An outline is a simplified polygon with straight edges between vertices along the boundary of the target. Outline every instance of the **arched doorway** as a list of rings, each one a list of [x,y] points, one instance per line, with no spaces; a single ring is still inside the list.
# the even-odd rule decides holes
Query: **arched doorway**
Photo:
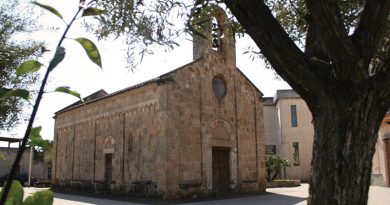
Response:
[[[106,189],[109,190],[111,189],[111,185],[113,182],[113,167],[114,147],[115,142],[114,138],[111,136],[107,136],[104,140],[103,144],[104,164],[104,184]]]
[[[104,180],[106,185],[109,186],[112,182],[112,155],[114,154],[110,153],[105,153],[105,171]]]
[[[204,143],[205,155],[203,155],[204,168],[205,178],[207,186],[207,190],[212,193],[225,192],[235,188],[237,181],[237,153],[234,133],[232,131],[231,125],[226,121],[222,119],[218,119],[211,122],[208,127]]]

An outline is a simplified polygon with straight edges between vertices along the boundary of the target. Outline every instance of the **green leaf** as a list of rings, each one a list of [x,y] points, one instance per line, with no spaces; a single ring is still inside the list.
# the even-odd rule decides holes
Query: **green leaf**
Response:
[[[51,71],[64,59],[65,55],[65,48],[61,47],[58,47],[56,50],[56,52],[54,56],[49,65],[49,70]]]
[[[61,92],[69,94],[74,96],[78,98],[82,101],[81,95],[78,92],[70,90],[70,87],[66,86],[60,86],[62,87],[57,87],[55,90],[55,92]]]
[[[96,9],[98,8],[88,7],[90,8],[86,8],[83,12],[82,16],[91,16],[100,15],[106,13],[106,10]]]
[[[36,203],[33,198],[32,196],[29,196],[23,201],[23,205],[35,205]]]
[[[29,60],[24,62],[17,68],[16,73],[16,75],[19,76],[23,75],[27,73],[35,72],[39,70],[42,64],[39,62],[35,60]]]
[[[76,41],[80,43],[86,52],[91,61],[98,65],[101,69],[102,67],[100,54],[97,48],[93,42],[85,38],[77,38]]]
[[[57,16],[62,19],[63,18],[61,14],[55,9],[50,6],[39,3],[35,1],[31,3],[34,4],[40,7],[49,11]]]
[[[43,139],[40,133],[42,129],[41,125],[40,127],[36,127],[32,128],[29,134],[29,138],[28,145],[32,147],[39,152],[45,153],[49,151],[51,149],[51,145],[50,140],[47,140]]]
[[[19,205],[21,204],[17,202],[19,201],[14,197],[8,197],[7,201],[6,201],[5,205]]]
[[[39,146],[41,145],[43,140],[42,139],[42,135],[41,137],[40,133],[42,129],[42,127],[40,126],[38,127],[36,127],[32,128],[29,134],[30,144],[32,146]]]
[[[29,91],[28,91],[24,89],[16,89],[0,88],[0,100],[3,99],[10,97],[20,97],[26,100],[30,99],[29,98]]]
[[[53,203],[54,195],[52,191],[48,190],[45,190],[36,192],[31,196],[27,197],[23,203],[23,205],[38,205],[36,204],[43,205],[52,205]]]
[[[9,191],[5,205],[18,205],[22,204],[24,192],[23,193],[23,188],[19,181],[15,180],[13,180],[10,191]],[[4,189],[2,189],[2,191],[0,193],[0,198],[3,194]],[[2,185],[5,187],[6,182]]]

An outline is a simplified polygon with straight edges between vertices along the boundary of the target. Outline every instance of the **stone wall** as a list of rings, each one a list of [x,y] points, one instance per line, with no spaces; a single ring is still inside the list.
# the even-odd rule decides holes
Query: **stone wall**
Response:
[[[261,100],[261,94],[245,77],[242,73],[226,61],[219,53],[215,52],[161,78],[170,79],[164,84],[156,83],[125,92],[58,114],[56,120],[55,148],[56,152],[53,168],[53,186],[70,187],[78,189],[98,191],[108,190],[130,194],[145,195],[156,195],[168,198],[209,195],[214,192],[213,183],[212,147],[224,147],[229,149],[229,189],[240,192],[265,191],[264,166],[264,149],[263,106]],[[212,81],[215,76],[223,78],[226,83],[226,95],[220,98],[213,93]],[[111,183],[107,185],[106,177],[106,154],[112,154],[112,174]]]
[[[88,104],[60,114],[56,115],[55,152],[53,167],[53,186],[80,188],[86,190],[102,191],[106,189],[118,192],[133,192],[139,194],[162,194],[165,189],[165,181],[159,172],[164,169],[161,157],[164,152],[162,144],[164,140],[162,127],[163,123],[159,111],[159,102],[155,94],[159,92],[158,87],[156,83],[132,91],[123,93]],[[112,154],[112,175],[111,182],[108,186],[105,181],[106,159],[107,154]]]
[[[212,53],[183,69],[177,71],[171,75],[174,82],[168,85],[169,113],[169,121],[167,127],[168,160],[170,171],[167,176],[167,181],[171,182],[172,186],[168,188],[168,194],[173,196],[182,195],[190,195],[209,194],[213,192],[212,181],[212,147],[226,147],[230,149],[229,161],[230,189],[238,191],[265,191],[264,168],[264,144],[262,104],[260,100],[261,95],[245,77],[222,56],[218,52]],[[216,75],[225,79],[227,92],[223,98],[219,98],[213,93],[212,80]]]
[[[221,8],[214,8],[216,19],[222,28],[223,33],[218,34],[219,47],[215,48],[211,45],[213,39],[195,38],[193,62],[167,74],[160,76],[160,80],[147,85],[140,86],[57,115],[56,120],[55,149],[57,154],[53,181],[55,185],[78,187],[85,189],[92,188],[96,191],[104,189],[149,196],[154,195],[170,198],[206,195],[225,189],[240,192],[250,192],[265,191],[264,149],[263,106],[261,99],[262,95],[235,66],[235,40],[226,16]],[[226,95],[218,97],[213,89],[213,81],[216,77],[224,83]],[[223,186],[217,188],[217,165],[224,168],[218,176],[225,180]],[[112,169],[107,169],[107,157],[112,155]],[[112,172],[111,184],[107,184],[107,170]],[[205,36],[212,36],[209,29]],[[221,159],[217,163],[217,154]]]

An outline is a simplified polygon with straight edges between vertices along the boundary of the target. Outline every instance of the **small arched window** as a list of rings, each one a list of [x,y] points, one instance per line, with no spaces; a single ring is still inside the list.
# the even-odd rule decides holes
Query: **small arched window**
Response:
[[[213,78],[212,83],[212,87],[215,95],[219,98],[221,98],[225,96],[226,94],[226,84],[224,79],[218,76],[217,76]]]

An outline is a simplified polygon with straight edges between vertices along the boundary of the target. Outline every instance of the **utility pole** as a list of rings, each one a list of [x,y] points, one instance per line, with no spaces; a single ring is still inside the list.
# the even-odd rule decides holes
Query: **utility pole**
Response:
[[[33,146],[30,145],[30,153],[29,168],[28,183],[29,188],[31,185],[31,178],[32,168],[33,152]]]

